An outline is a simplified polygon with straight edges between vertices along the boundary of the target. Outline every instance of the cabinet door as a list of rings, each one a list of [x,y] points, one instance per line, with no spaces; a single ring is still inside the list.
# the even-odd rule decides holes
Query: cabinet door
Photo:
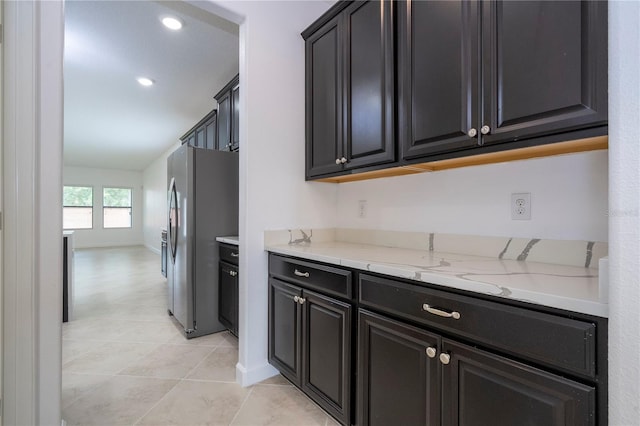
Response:
[[[232,127],[231,149],[235,151],[239,149],[239,98],[239,84],[232,89],[231,101],[232,115],[231,121]]]
[[[443,404],[443,425],[467,426],[504,425],[561,426],[582,426],[595,425],[595,415],[596,393],[594,388],[574,381],[455,342],[443,339],[442,351],[450,356],[449,364],[442,366],[443,382],[442,392]]]
[[[303,360],[302,389],[309,395],[321,406],[345,424],[351,424],[351,343],[352,309],[351,305],[338,300],[305,290],[303,294]]]
[[[224,325],[237,337],[238,307],[238,288],[237,267],[223,262],[219,262],[219,297],[218,299],[219,307],[218,311],[219,315],[219,321]]]
[[[217,114],[214,114],[205,124],[205,129],[206,137],[205,148],[207,149],[216,150],[217,128]]]
[[[217,149],[223,151],[229,151],[231,146],[231,98],[230,93],[228,93],[218,101],[217,124]]]
[[[204,148],[206,144],[206,132],[205,125],[201,127],[197,128],[195,132],[195,142],[194,146],[197,147]]]
[[[196,136],[195,131],[187,136],[186,141],[185,143],[190,146],[197,146],[195,145],[196,141]]]
[[[305,44],[306,54],[306,172],[307,178],[340,171],[344,168],[341,163],[336,165],[336,161],[342,157],[343,130],[342,107],[343,103],[342,90],[342,70],[341,45],[342,27],[339,23],[341,14],[333,19],[307,39]]]
[[[276,279],[269,279],[269,351],[268,358],[270,363],[275,367],[286,377],[294,383],[300,385],[301,369],[301,327],[299,303],[294,301],[294,297],[301,297],[301,291],[299,287],[290,285]]]
[[[395,97],[394,82],[394,36],[393,17],[394,1],[375,1],[355,2],[345,10],[345,106],[345,123],[346,133],[345,146],[347,163],[344,168],[353,168],[395,161],[394,114]]]
[[[477,145],[478,139],[469,136],[468,131],[477,125],[479,103],[478,28],[478,2],[448,1],[416,1],[398,2],[399,16],[399,49],[398,76],[399,104],[399,134],[403,158],[408,159],[470,148]]]
[[[482,122],[490,127],[490,133],[482,138],[485,145],[606,124],[607,118],[607,1],[542,1],[488,1],[483,3],[483,29],[484,116]]]
[[[440,338],[436,335],[360,309],[359,313],[358,362],[358,385],[357,389],[358,407],[357,425],[423,425],[440,426],[440,364],[435,357],[438,352]],[[485,425],[500,423],[490,422]],[[429,357],[428,352],[435,358]]]

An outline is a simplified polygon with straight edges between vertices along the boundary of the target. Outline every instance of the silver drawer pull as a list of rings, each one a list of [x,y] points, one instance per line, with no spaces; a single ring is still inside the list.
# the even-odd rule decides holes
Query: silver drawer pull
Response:
[[[230,253],[231,257],[239,257],[239,254],[237,253],[232,252]]]
[[[295,268],[294,273],[297,276],[304,277],[308,278],[310,276],[309,272],[300,272],[297,268],[296,270]]]
[[[432,307],[427,304],[423,304],[422,309],[427,312],[435,315],[447,318],[452,318],[456,320],[460,319],[461,315],[458,311],[448,312],[435,308]]]
[[[296,295],[297,296],[294,296],[293,300],[295,301],[293,302],[299,303],[299,301],[300,297]]]

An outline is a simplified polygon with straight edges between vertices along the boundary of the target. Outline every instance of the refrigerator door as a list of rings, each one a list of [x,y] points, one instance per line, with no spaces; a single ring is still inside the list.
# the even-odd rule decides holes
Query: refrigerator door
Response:
[[[168,289],[172,292],[173,302],[173,315],[189,334],[194,326],[192,275],[191,236],[192,220],[191,203],[192,177],[189,172],[190,152],[186,146],[182,146],[170,156],[170,174],[173,184],[171,191],[174,202],[173,221],[172,225],[175,229],[173,244],[173,286]]]

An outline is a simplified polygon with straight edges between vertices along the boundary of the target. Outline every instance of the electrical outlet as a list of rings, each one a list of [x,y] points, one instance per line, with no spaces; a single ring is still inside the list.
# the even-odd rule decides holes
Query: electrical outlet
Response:
[[[359,200],[358,203],[358,217],[360,218],[364,218],[366,217],[367,205],[367,201],[365,200]]]
[[[531,193],[511,193],[511,216],[512,220],[531,220]]]

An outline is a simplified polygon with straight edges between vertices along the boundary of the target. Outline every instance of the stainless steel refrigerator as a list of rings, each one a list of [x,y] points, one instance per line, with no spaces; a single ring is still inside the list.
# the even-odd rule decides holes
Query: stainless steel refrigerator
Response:
[[[215,237],[238,234],[238,153],[209,150],[183,145],[170,155],[167,161],[168,171],[168,241],[169,249],[167,267],[168,295],[168,311],[183,327],[187,338],[197,337],[226,329],[218,320],[218,244]]]

